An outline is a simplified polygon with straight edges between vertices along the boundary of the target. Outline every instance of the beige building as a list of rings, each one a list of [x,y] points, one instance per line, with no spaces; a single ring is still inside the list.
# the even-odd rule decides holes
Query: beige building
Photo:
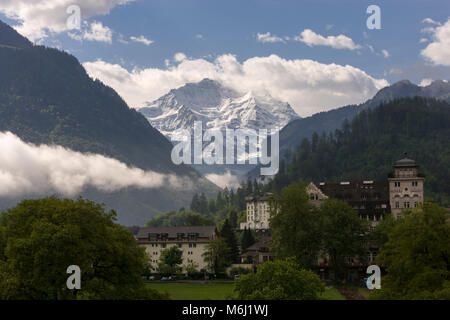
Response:
[[[260,196],[246,197],[246,222],[240,222],[240,230],[246,229],[265,230],[269,229],[270,210],[269,201],[271,194],[267,193],[266,195]]]
[[[328,198],[328,196],[323,193],[315,184],[311,182],[308,186],[307,185],[306,191],[308,195],[310,203],[311,203],[317,207],[320,207],[322,201]],[[321,186],[325,184],[323,182],[319,184],[321,185]]]
[[[177,246],[183,253],[182,257],[183,261],[182,265],[183,267],[191,263],[197,265],[197,270],[206,269],[207,265],[202,255],[205,251],[205,246],[219,235],[215,226],[182,226],[180,227],[149,227],[141,228],[136,236],[138,244],[144,246],[151,262],[152,267],[156,270],[162,251],[173,246]]]
[[[400,212],[404,209],[417,207],[419,203],[424,203],[424,178],[418,172],[418,166],[415,161],[405,157],[405,158],[398,161],[394,164],[394,175],[388,179],[389,183],[389,194],[391,211],[395,218],[400,217]]]

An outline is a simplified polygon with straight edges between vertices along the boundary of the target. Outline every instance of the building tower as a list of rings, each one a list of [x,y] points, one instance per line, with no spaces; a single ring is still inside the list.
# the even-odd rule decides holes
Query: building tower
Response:
[[[400,212],[405,208],[413,208],[418,206],[418,204],[424,202],[424,177],[419,175],[418,169],[419,167],[414,160],[407,158],[406,152],[404,158],[395,162],[393,166],[394,172],[393,176],[389,177],[389,192],[391,212],[395,218],[401,217]]]

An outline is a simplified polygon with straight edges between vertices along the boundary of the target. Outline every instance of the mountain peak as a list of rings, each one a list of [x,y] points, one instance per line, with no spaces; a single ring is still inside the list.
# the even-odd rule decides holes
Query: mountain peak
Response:
[[[282,127],[292,120],[299,117],[288,103],[277,100],[267,94],[261,96],[252,90],[243,95],[232,89],[226,87],[216,80],[207,78],[195,83],[188,83],[178,89],[173,89],[168,93],[138,111],[146,116],[150,123],[164,134],[169,135],[176,129],[192,129],[194,121],[203,121],[205,128],[227,128],[232,129],[247,128],[251,129],[268,128],[278,128]]]

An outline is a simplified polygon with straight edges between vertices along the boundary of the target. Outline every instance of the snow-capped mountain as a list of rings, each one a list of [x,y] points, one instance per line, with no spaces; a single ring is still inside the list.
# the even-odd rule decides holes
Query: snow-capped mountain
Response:
[[[268,95],[256,95],[251,91],[242,95],[231,89],[225,87],[215,80],[205,79],[197,83],[189,83],[179,88],[175,89],[153,102],[138,110],[147,117],[152,126],[164,134],[169,136],[175,129],[192,129],[195,121],[202,121],[204,129],[214,128],[219,129],[268,129],[277,128],[281,130],[288,122],[299,117],[288,103],[277,100]]]

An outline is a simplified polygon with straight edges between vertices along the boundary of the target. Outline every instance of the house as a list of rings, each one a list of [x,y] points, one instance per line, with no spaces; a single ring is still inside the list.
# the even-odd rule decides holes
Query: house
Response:
[[[261,264],[267,261],[273,261],[273,256],[269,250],[269,245],[270,237],[266,236],[262,236],[260,240],[251,246],[246,249],[240,256],[242,263],[252,263],[255,265]]]
[[[183,261],[182,265],[185,266],[191,263],[195,264],[199,270],[206,268],[207,264],[202,255],[205,252],[207,244],[219,236],[216,226],[180,226],[178,227],[145,227],[140,229],[136,237],[138,244],[145,247],[153,268],[157,267],[162,251],[173,246],[177,246],[183,253],[182,257]]]

